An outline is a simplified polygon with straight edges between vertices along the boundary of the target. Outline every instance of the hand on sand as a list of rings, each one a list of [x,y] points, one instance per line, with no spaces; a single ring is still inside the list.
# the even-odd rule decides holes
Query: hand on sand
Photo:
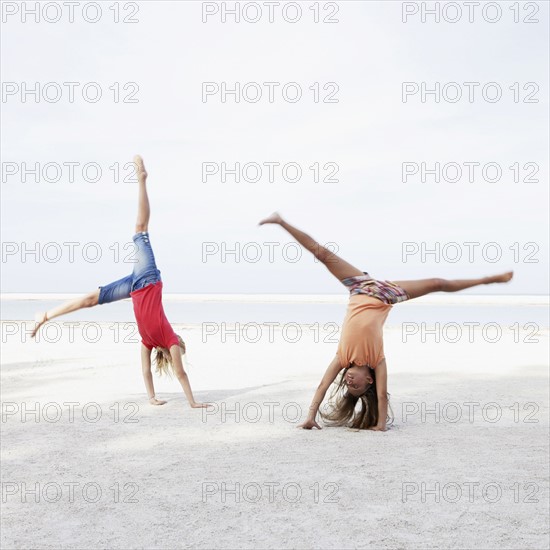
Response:
[[[48,320],[46,312],[36,313],[35,319],[36,325],[31,334],[31,336],[33,339],[36,335],[40,327]]]
[[[297,426],[297,428],[301,428],[311,430],[309,429],[316,428],[320,430],[322,429],[320,425],[314,420],[308,419],[302,424]]]
[[[276,224],[280,224],[282,221],[282,217],[276,212],[274,212],[274,213],[260,221],[258,225],[262,225],[271,223]]]
[[[139,181],[144,180],[146,179],[148,175],[144,165],[144,162],[141,156],[137,155],[135,155],[133,159],[133,161],[136,166],[137,173],[138,179]]]
[[[206,408],[211,407],[214,405],[210,403],[199,403],[195,402],[191,404],[192,409],[193,408]]]
[[[149,399],[149,403],[152,405],[158,406],[159,405],[163,405],[167,403],[167,401],[163,400],[159,400],[153,397]]]

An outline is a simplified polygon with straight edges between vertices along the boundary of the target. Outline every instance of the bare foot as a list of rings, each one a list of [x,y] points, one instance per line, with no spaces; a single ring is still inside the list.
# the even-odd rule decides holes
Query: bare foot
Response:
[[[158,406],[163,405],[167,403],[167,401],[163,400],[159,400],[155,398],[151,398],[148,402],[152,405]]]
[[[513,271],[512,271],[497,275],[490,277],[490,282],[495,283],[505,283],[510,281],[513,277]]]
[[[271,223],[275,224],[279,224],[283,221],[281,216],[276,212],[275,212],[259,222],[259,225],[269,224]]]
[[[138,180],[141,181],[146,179],[148,175],[144,165],[144,162],[141,156],[137,155],[135,155],[133,159],[134,164],[136,165],[137,171]]]
[[[35,315],[35,322],[37,323],[31,334],[31,336],[33,339],[36,335],[40,327],[48,321],[47,314],[46,312],[40,312]]]

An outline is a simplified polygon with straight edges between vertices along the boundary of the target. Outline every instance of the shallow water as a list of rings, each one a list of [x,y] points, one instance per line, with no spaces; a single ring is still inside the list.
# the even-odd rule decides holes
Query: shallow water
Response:
[[[286,323],[309,324],[341,323],[345,315],[346,307],[345,303],[282,303],[276,302],[252,303],[241,301],[223,302],[166,300],[164,306],[167,317],[172,323],[194,325],[208,322],[221,323]],[[399,326],[403,323],[425,323],[431,325],[438,323],[496,323],[508,325],[534,323],[541,328],[549,328],[549,311],[547,305],[518,305],[505,303],[483,304],[426,304],[418,301],[394,305],[385,326]],[[122,301],[75,312],[65,317],[65,320],[106,322],[111,321],[121,322],[134,320],[132,304],[129,300]],[[14,300],[5,299],[1,301],[0,320],[33,320],[36,311],[43,311],[60,304],[59,300],[44,299]]]

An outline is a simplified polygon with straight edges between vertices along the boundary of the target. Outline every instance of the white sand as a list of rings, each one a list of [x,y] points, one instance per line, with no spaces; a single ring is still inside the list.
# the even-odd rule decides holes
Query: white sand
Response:
[[[202,343],[199,327],[183,329],[192,362],[189,373],[197,398],[215,402],[218,410],[208,415],[188,407],[176,380],[155,380],[158,395],[169,400],[165,407],[150,407],[145,399],[137,344],[115,344],[107,335],[94,344],[77,341],[31,344],[10,336],[2,347],[2,548],[160,548],[419,548],[548,549],[548,332],[538,333],[539,344],[514,343],[512,332],[506,332],[500,342],[491,345],[478,336],[473,343],[402,343],[399,330],[387,330],[385,343],[395,424],[387,433],[357,432],[338,427],[309,432],[294,428],[297,405],[304,414],[314,390],[336,347],[332,344],[315,343],[311,337],[292,345],[276,337],[274,343]],[[440,403],[441,418],[420,415],[422,403],[431,408]],[[23,417],[21,410],[39,405],[39,416]],[[29,491],[24,502],[22,490],[32,491],[38,483],[38,503]],[[466,402],[478,402],[470,422]],[[94,401],[101,408],[102,418],[92,423],[95,410]],[[72,420],[68,402],[77,402]],[[457,403],[463,418],[453,423],[457,410]],[[495,422],[490,421],[499,410],[503,416]],[[238,488],[239,502],[230,490]],[[98,486],[102,496],[94,503]],[[239,409],[238,418],[227,411]],[[403,408],[411,413],[405,420]]]

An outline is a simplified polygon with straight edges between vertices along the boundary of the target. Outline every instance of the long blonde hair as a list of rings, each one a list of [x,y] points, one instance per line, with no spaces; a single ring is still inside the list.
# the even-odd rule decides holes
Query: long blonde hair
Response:
[[[326,421],[328,426],[346,426],[356,429],[368,429],[374,427],[378,422],[378,399],[376,387],[376,377],[374,369],[369,370],[374,381],[367,388],[364,394],[357,396],[352,395],[347,389],[345,382],[345,375],[349,367],[344,369],[341,376],[329,398],[328,406],[325,411],[320,411],[321,417]],[[389,404],[389,393],[388,395],[388,413],[387,420],[389,426],[393,423],[393,413]],[[358,402],[360,400],[360,409],[356,411]]]
[[[155,356],[154,361],[156,365],[156,372],[160,377],[164,374],[171,376],[173,372],[173,368],[172,359],[170,355],[167,358],[162,348],[158,347],[155,350]],[[186,346],[182,338],[178,334],[177,336],[178,340],[181,351],[181,355],[184,356],[186,352]]]

